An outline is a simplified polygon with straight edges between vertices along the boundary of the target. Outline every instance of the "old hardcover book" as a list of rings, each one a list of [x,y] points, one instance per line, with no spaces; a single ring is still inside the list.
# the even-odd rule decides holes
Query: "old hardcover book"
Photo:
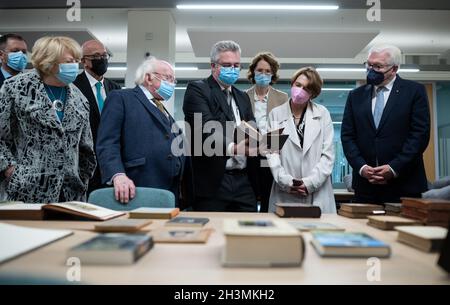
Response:
[[[281,219],[260,219],[256,220],[232,219],[225,219],[224,223],[225,245],[223,249],[222,262],[224,266],[231,267],[277,267],[300,266],[304,257],[304,242],[300,232],[290,225],[285,221]]]
[[[386,212],[397,213],[401,213],[402,205],[401,203],[384,203]]]
[[[152,232],[153,239],[155,243],[206,243],[209,237],[213,230],[209,228],[204,229],[194,228],[173,228],[165,227],[167,228],[162,228]]]
[[[68,257],[78,257],[82,264],[115,265],[119,265],[132,264],[149,251],[153,246],[153,241],[151,236],[140,234],[120,234],[108,233],[99,235],[73,248],[68,251]]]
[[[275,214],[283,218],[321,218],[321,211],[320,207],[307,204],[293,203],[275,203],[276,209]]]
[[[447,228],[450,220],[450,201],[446,200],[435,199],[413,198],[402,198],[402,216],[410,218],[419,220],[423,223],[428,225],[432,225],[441,226]]]
[[[340,209],[341,210],[352,213],[363,213],[372,214],[374,210],[375,211],[384,211],[384,207],[380,205],[369,204],[351,203],[343,203],[345,204],[341,204]]]
[[[115,219],[100,223],[95,225],[95,231],[100,232],[136,232],[147,226],[153,222],[151,220],[141,219]]]
[[[444,240],[447,236],[448,230],[444,228],[435,226],[399,226],[395,228],[399,233],[398,236],[398,241],[406,244],[426,252],[434,252],[440,250]]]
[[[0,204],[0,219],[3,220],[44,220],[44,213],[42,209],[43,204],[30,204],[19,202],[6,201],[1,203]]]
[[[345,217],[357,219],[364,219],[371,215],[383,215],[385,214],[384,207],[380,205],[366,204],[352,203],[348,203],[346,204],[341,204],[339,211],[338,209],[338,214]]]
[[[368,216],[373,215],[384,215],[384,211],[375,211],[370,214],[368,213],[353,213],[341,210],[338,210],[338,215],[349,218],[356,219],[366,219]]]
[[[141,219],[170,219],[178,215],[179,213],[179,208],[156,208],[146,207],[143,207],[136,209],[129,212],[129,216],[130,218]]]
[[[314,247],[319,254],[320,255],[326,257],[377,257],[382,258],[390,256],[391,250],[389,245],[364,233],[352,232],[319,232],[317,231],[312,233],[313,238],[311,242]]]
[[[367,224],[376,228],[383,230],[393,230],[397,226],[420,225],[419,221],[401,217],[395,216],[368,216],[368,222]]]
[[[47,204],[35,204],[17,203],[0,205],[0,219],[15,220],[31,220],[54,219],[84,219],[104,221],[124,215],[126,213],[115,211],[88,203],[72,201],[74,202],[55,203]]]
[[[260,144],[270,150],[277,151],[281,150],[289,137],[289,135],[282,134],[284,128],[279,129],[271,131],[263,135],[259,131],[246,121],[241,121],[241,124],[237,128],[237,141],[240,141],[248,137],[252,141],[256,144]]]
[[[209,222],[209,218],[193,217],[185,217],[179,216],[170,220],[165,223],[166,226],[195,227],[201,227],[205,225],[205,224]]]

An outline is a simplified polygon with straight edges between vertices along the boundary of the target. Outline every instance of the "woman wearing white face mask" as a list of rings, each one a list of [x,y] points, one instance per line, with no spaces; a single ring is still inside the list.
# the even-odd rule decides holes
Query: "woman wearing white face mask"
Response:
[[[269,211],[275,211],[275,203],[303,203],[321,207],[322,213],[336,213],[336,209],[332,185],[330,176],[332,172],[335,157],[333,141],[334,132],[331,117],[327,109],[323,106],[311,101],[320,94],[323,82],[319,74],[312,68],[299,69],[291,79],[291,99],[286,103],[272,110],[269,116],[269,130],[284,128],[283,133],[289,135],[289,138],[279,153],[268,154],[267,158],[275,181],[272,187],[269,206]]]
[[[274,55],[268,52],[261,52],[254,57],[249,67],[248,74],[248,80],[254,85],[246,91],[250,99],[255,117],[256,123],[260,133],[265,134],[268,128],[268,117],[271,110],[280,105],[288,101],[288,96],[287,94],[272,87],[272,85],[276,83],[279,78],[278,72],[280,65]],[[273,181],[272,173],[268,167],[265,158],[261,157],[257,178],[257,197],[259,197],[261,203],[260,212],[267,212],[271,188]]]
[[[0,181],[4,187],[8,199],[33,203],[42,203],[84,200],[88,182],[95,168],[95,159],[89,121],[89,104],[80,91],[72,84],[78,73],[78,64],[81,58],[81,49],[77,42],[67,37],[43,37],[36,42],[33,48],[31,60],[35,69],[5,81],[0,93]]]

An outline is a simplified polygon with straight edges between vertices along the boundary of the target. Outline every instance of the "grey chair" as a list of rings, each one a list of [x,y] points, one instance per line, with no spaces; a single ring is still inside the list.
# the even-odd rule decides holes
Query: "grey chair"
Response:
[[[108,188],[98,189],[94,191],[89,195],[88,202],[100,206],[110,209],[120,211],[127,211],[142,207],[161,207],[166,208],[175,207],[175,197],[173,193],[169,191],[161,189],[141,187],[136,187],[136,196],[126,204],[123,204],[116,200],[114,194],[114,188]]]

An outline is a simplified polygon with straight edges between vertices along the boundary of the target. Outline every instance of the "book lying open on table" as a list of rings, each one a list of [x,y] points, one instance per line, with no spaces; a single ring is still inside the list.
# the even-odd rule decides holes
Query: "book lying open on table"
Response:
[[[36,220],[77,218],[103,221],[118,217],[125,214],[125,212],[121,212],[115,211],[88,203],[72,201],[74,202],[71,202],[44,204],[33,204],[12,202],[8,203],[0,204],[0,219],[7,220]]]

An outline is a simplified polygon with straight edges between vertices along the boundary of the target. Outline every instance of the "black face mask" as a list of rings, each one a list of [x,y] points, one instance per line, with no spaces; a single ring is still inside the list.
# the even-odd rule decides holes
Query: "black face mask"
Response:
[[[97,75],[99,76],[103,76],[106,72],[108,68],[108,60],[105,58],[101,58],[103,59],[93,59],[91,60],[92,66],[91,70]]]
[[[385,80],[385,74],[392,70],[394,67],[394,66],[390,68],[390,69],[383,73],[383,72],[376,71],[373,69],[369,69],[367,72],[366,81],[367,79],[367,84],[378,86],[379,85]]]

